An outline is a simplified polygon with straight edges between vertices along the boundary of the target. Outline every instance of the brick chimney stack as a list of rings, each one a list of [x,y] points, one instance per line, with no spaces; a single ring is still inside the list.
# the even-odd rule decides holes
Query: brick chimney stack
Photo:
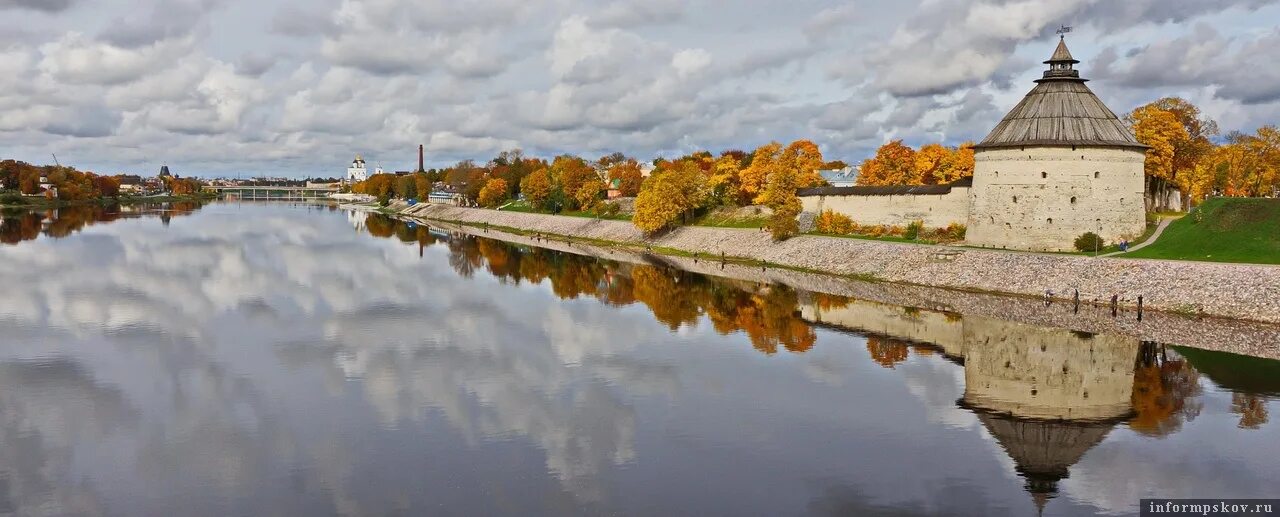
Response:
[[[421,143],[419,146],[418,165],[417,172],[425,172],[424,165],[424,147]]]

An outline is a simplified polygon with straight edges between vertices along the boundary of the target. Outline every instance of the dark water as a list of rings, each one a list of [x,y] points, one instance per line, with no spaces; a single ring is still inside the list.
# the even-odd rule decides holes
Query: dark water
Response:
[[[126,213],[87,209],[50,214],[4,213],[0,256],[0,513],[142,515],[478,515],[501,514],[742,515],[1033,515],[1132,514],[1140,497],[1280,497],[1280,422],[1269,421],[1280,392],[1280,365],[1275,361],[909,308],[689,274],[652,265],[620,264],[445,233],[373,216],[304,206],[223,204]]]

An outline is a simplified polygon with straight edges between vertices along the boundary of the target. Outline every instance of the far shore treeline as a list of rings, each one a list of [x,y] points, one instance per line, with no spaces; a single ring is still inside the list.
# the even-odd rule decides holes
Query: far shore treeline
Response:
[[[123,175],[106,176],[79,170],[69,166],[51,165],[39,166],[11,159],[0,161],[0,190],[8,191],[0,204],[18,204],[26,201],[23,196],[43,196],[47,199],[63,202],[75,202],[118,198],[121,194],[121,182]],[[164,190],[174,196],[189,196],[200,192],[201,184],[197,179],[162,176]],[[43,185],[53,187],[47,189]]]

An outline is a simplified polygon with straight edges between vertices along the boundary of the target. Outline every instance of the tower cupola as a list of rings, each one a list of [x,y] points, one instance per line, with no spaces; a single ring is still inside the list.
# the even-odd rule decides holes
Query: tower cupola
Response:
[[[1035,81],[1038,82],[1056,80],[1070,80],[1083,82],[1088,80],[1080,78],[1079,71],[1074,69],[1074,65],[1080,62],[1073,58],[1065,43],[1065,37],[1060,35],[1060,41],[1050,59],[1043,62],[1051,67],[1044,72],[1042,79]]]

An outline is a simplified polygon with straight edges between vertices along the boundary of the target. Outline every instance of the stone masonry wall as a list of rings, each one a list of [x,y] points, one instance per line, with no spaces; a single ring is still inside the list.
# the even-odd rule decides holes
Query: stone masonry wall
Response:
[[[647,238],[629,222],[420,204],[414,207],[392,204],[404,215],[439,221],[494,225],[547,234],[610,241],[628,245],[664,247],[711,256],[742,257],[790,267],[841,275],[871,276],[884,281],[1040,297],[1049,288],[1061,299],[1077,288],[1083,301],[1105,301],[1115,292],[1130,306],[1141,294],[1148,309],[1194,313],[1280,324],[1280,267],[1271,266],[1087,257],[909,244],[845,238],[801,236],[776,244],[767,233],[749,229],[683,227],[654,238]]]
[[[1138,238],[1145,231],[1145,214],[1143,173],[1144,153],[1137,150],[1084,148],[1042,148],[980,150],[975,155],[975,170],[966,240],[971,245],[1011,249],[1065,251],[1073,250],[1074,239],[1086,232],[1098,232],[1107,242]]]
[[[919,219],[928,228],[942,228],[952,224],[967,224],[970,204],[970,189],[965,187],[953,187],[950,193],[939,195],[863,195],[807,196],[800,197],[804,211],[818,214],[827,209],[849,216],[856,224],[867,225],[904,226]]]

